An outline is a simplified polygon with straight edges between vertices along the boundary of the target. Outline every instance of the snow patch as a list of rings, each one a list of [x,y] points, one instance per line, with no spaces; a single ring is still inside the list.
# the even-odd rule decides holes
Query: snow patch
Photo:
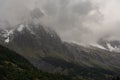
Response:
[[[120,52],[120,50],[117,46],[113,47],[110,43],[107,43],[108,50],[112,52],[112,51],[119,52]]]
[[[10,38],[12,34],[13,36],[13,30],[6,30],[8,29],[4,30],[3,35],[1,35],[5,38],[4,42],[6,43],[9,43],[10,42]]]
[[[110,51],[113,51],[115,48],[110,45],[112,44],[107,43],[107,46]]]
[[[9,37],[5,40],[5,43],[9,43],[10,40]]]
[[[106,50],[106,48],[98,44],[89,44],[94,47],[95,47]]]
[[[24,26],[22,23],[17,29],[17,31],[21,32],[23,30]]]
[[[27,24],[22,24],[18,26],[20,27],[16,28],[18,29],[16,30],[20,32],[23,31],[24,27],[25,28],[30,31],[31,34],[36,34],[29,28],[31,27]]]
[[[84,47],[88,47],[88,46],[82,43],[81,43],[74,41],[67,41],[67,42],[79,45]]]
[[[13,34],[13,30],[5,30],[5,34],[4,32],[3,37],[7,38],[8,37]]]

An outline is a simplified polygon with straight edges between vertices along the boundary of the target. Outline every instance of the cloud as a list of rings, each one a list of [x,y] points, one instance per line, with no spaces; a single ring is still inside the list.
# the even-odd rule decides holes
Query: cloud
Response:
[[[88,1],[84,1],[80,0],[82,1],[75,0],[73,3],[73,0],[65,0],[65,2],[61,0],[56,0],[57,1],[53,3],[50,3],[49,1],[55,1],[55,0],[48,0],[48,1],[48,4],[47,2],[45,6],[44,4],[43,10],[46,12],[47,16],[46,16],[42,19],[41,20],[44,25],[48,25],[52,27],[57,30],[58,34],[59,32],[60,34],[64,39],[64,37],[68,37],[69,35],[67,34],[77,34],[76,36],[77,38],[77,35],[81,35],[84,31],[85,33],[88,32],[87,28],[85,27],[83,27],[83,22],[87,20],[88,20],[87,17],[90,11],[91,13],[91,11],[95,9],[92,7],[92,3],[91,3]],[[49,12],[49,10],[50,10],[52,9],[52,11],[54,15],[48,14],[52,12]],[[47,8],[51,8],[48,10],[47,9]],[[72,35],[71,38],[72,40]],[[49,5],[51,6],[48,6]],[[90,19],[90,16],[89,17]]]
[[[119,25],[120,21],[120,15],[119,17],[120,12],[119,8],[120,8],[119,2],[120,2],[119,0],[18,0],[20,1],[12,0],[0,0],[0,3],[4,3],[1,5],[0,6],[0,24],[4,22],[8,23],[13,26],[20,23],[24,22],[28,22],[32,20],[33,19],[31,16],[31,11],[34,11],[34,9],[40,9],[40,12],[39,10],[35,11],[38,12],[33,14],[36,14],[41,13],[45,15],[39,18],[41,19],[37,19],[37,22],[39,22],[44,25],[52,28],[56,30],[59,35],[60,35],[62,39],[67,41],[71,41],[88,44],[91,43],[95,43],[101,39],[101,38],[110,39],[120,39],[120,34],[119,36],[120,29]]]
[[[120,20],[120,14],[119,16],[120,12],[119,10],[120,6],[119,3],[120,1],[118,0],[105,0],[107,1],[101,0],[102,1],[98,0],[98,4],[97,2],[99,9],[100,13],[103,15],[103,18],[101,22],[100,20],[100,24],[96,24],[99,26],[98,30],[95,31],[94,29],[95,34],[97,32],[101,34],[101,37],[100,35],[96,35],[100,37],[98,38],[100,38],[104,37],[109,38],[109,39],[114,37],[115,39],[119,39],[120,41],[120,35],[119,34],[120,28],[119,24]],[[110,36],[108,37],[105,36]]]

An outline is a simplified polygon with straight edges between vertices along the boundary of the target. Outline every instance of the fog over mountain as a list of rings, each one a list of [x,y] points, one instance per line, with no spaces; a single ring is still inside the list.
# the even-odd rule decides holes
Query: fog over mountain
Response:
[[[39,23],[52,28],[60,35],[63,40],[68,41],[72,41],[80,43],[88,44],[95,43],[102,38],[107,39],[115,39],[120,40],[120,34],[119,36],[120,28],[119,24],[120,18],[120,9],[119,11],[120,5],[119,6],[120,1],[118,0],[0,0],[0,27],[2,28],[9,27],[13,27],[17,25],[17,24],[26,23],[33,21],[36,23]]]

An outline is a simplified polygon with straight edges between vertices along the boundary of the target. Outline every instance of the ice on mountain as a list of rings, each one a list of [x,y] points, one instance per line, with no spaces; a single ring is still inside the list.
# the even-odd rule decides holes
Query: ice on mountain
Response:
[[[22,23],[17,29],[20,33],[23,29],[24,27],[24,26]]]
[[[119,49],[116,45],[114,48],[111,44],[107,43],[108,49],[110,51],[120,52],[120,47]]]
[[[3,31],[2,36],[3,37],[5,38],[4,42],[7,43],[11,42],[10,41],[10,38],[13,33],[13,30],[7,30],[7,29]]]
[[[106,50],[106,48],[98,44],[91,44],[92,46],[102,49]]]
[[[7,38],[8,37],[13,34],[13,30],[5,30],[5,34],[4,32],[3,37]]]
[[[112,44],[107,43],[107,45],[110,51],[113,51],[114,49],[115,48],[110,45]]]
[[[9,43],[10,40],[9,37],[5,40],[5,43]]]

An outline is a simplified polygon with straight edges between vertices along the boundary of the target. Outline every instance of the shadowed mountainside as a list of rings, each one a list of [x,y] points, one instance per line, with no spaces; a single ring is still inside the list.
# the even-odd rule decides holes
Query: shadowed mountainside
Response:
[[[46,27],[41,26],[43,25],[27,24],[22,24],[17,26],[17,28],[6,31],[7,30],[2,30],[0,33],[0,43],[5,46],[15,51],[26,58],[27,59],[35,66],[39,69],[43,71],[54,73],[58,72],[59,73],[72,76],[73,77],[79,77],[92,78],[96,80],[106,80],[108,77],[108,79],[115,75],[119,75],[120,69],[120,54],[115,52],[111,52],[106,50],[91,46],[92,47],[86,47],[78,45],[73,43],[63,42],[57,34],[52,30]]]
[[[52,74],[43,72],[37,69],[32,65],[24,58],[21,56],[17,54],[13,51],[9,50],[9,49],[2,46],[0,46],[0,79],[3,80],[72,80],[74,79],[70,78],[67,76],[62,75],[58,74]],[[76,80],[75,78],[74,80]]]

